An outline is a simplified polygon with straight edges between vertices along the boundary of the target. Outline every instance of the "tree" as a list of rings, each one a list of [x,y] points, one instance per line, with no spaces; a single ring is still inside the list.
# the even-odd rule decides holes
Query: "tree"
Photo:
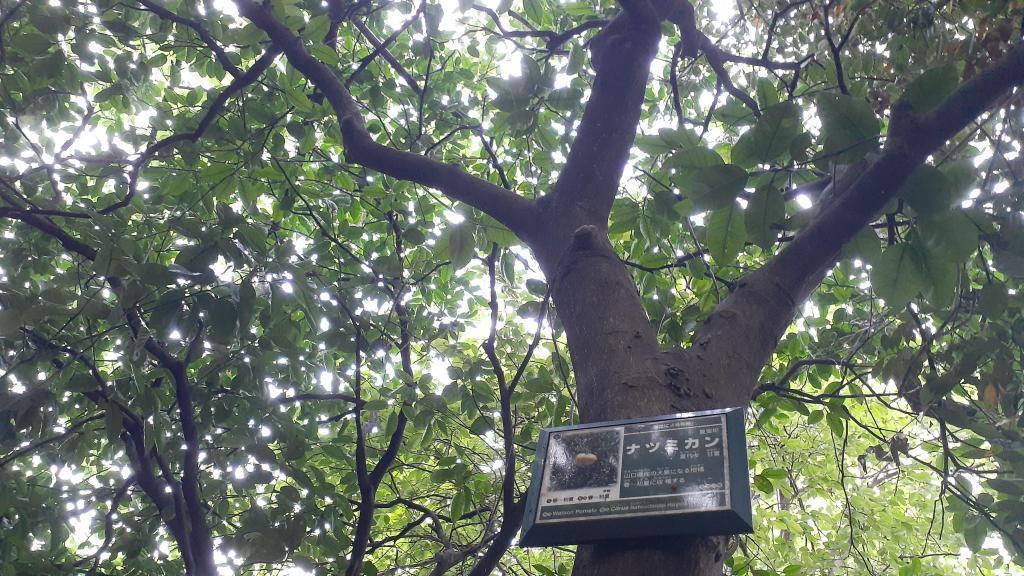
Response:
[[[0,1],[0,78],[4,137],[0,161],[0,360],[4,389],[0,413],[2,552],[6,573],[216,574],[219,566],[261,574],[302,566],[331,574],[564,573],[565,555],[509,551],[522,520],[527,465],[541,426],[750,404],[760,532],[751,540],[699,538],[615,542],[578,548],[573,575],[831,572],[918,574],[964,565],[991,574],[1008,557],[1024,559],[1024,315],[1017,295],[1024,272],[1020,145],[1024,58],[1018,1],[996,0],[933,3],[813,0],[694,3],[682,0],[559,3],[537,0],[493,4],[293,0],[30,2]],[[883,537],[896,532],[923,540],[906,544]],[[960,537],[977,555],[959,557]]]

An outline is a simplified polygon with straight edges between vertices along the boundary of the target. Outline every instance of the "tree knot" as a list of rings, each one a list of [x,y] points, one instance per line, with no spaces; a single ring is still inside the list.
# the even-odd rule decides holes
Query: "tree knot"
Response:
[[[617,260],[614,250],[608,241],[603,230],[594,225],[583,225],[575,230],[567,248],[561,256],[551,283],[552,290],[557,290],[561,280],[571,272],[574,266],[584,257],[608,258]]]
[[[570,252],[593,251],[597,249],[600,243],[599,232],[596,226],[592,225],[583,225],[576,229],[573,234],[569,249]]]

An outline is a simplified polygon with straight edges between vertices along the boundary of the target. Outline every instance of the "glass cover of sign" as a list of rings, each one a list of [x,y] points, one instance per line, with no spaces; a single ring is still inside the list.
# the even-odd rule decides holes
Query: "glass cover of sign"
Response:
[[[674,513],[683,510],[718,510],[730,507],[727,468],[728,454],[724,414],[696,419],[635,424],[606,429],[554,433],[549,436],[547,456],[536,521],[542,523],[595,516],[612,517]]]
[[[622,536],[625,531],[637,536],[644,534],[720,534],[750,532],[750,506],[742,409],[729,409],[640,420],[601,423],[547,430],[542,435],[528,502],[527,517],[521,541],[526,546],[581,542]],[[677,520],[684,515],[691,521],[698,515],[704,520],[697,529],[692,522],[681,523]]]

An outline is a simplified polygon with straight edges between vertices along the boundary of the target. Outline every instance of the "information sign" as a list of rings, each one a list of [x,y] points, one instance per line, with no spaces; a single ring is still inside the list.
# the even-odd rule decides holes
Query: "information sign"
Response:
[[[523,546],[570,544],[602,539],[677,534],[726,534],[750,532],[752,525],[742,408],[548,429],[541,434],[520,542]]]

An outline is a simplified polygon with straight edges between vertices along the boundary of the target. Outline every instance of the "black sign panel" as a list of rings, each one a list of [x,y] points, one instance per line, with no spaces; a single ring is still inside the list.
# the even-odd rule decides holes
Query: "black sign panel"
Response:
[[[541,436],[520,544],[528,546],[577,543],[606,538],[684,533],[716,534],[749,532],[751,528],[745,442],[741,409],[731,409],[630,421],[600,423],[546,430]],[[692,523],[696,514],[710,522]],[[677,521],[684,515],[688,522]]]

